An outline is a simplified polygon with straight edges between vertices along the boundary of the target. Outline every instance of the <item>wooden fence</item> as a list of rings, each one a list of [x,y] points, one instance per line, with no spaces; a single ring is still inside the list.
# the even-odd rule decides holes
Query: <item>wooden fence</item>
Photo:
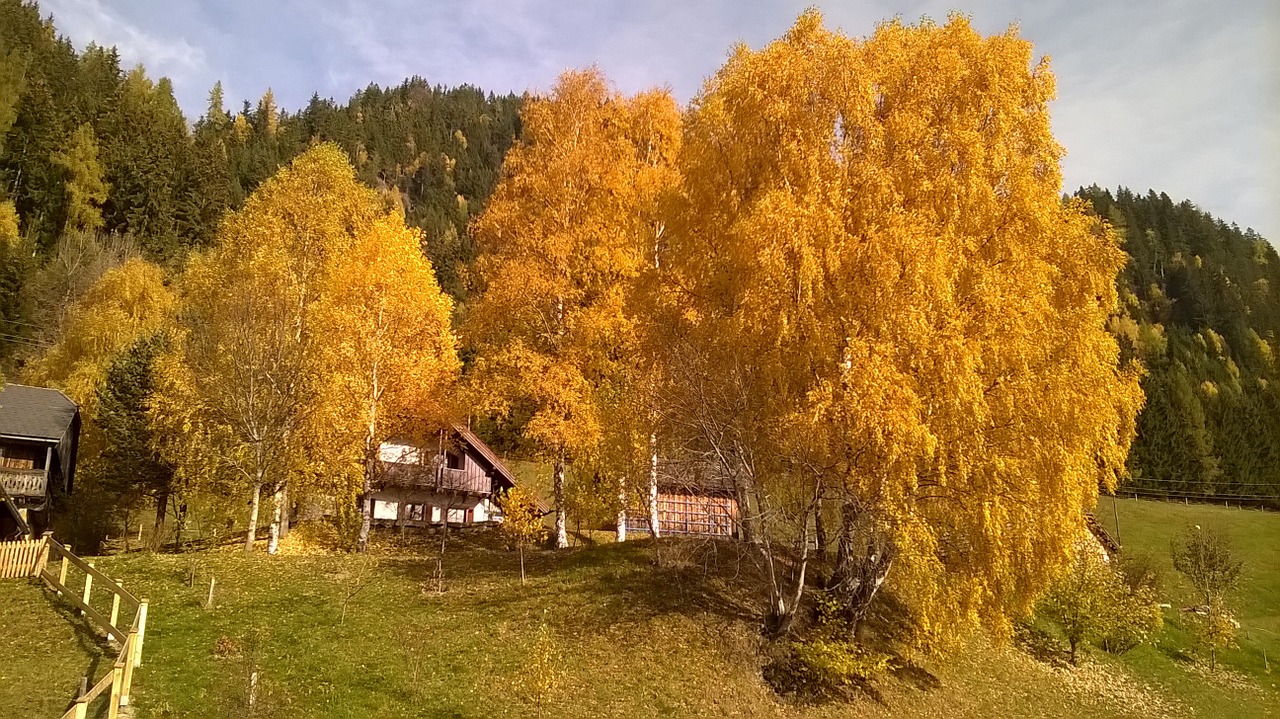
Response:
[[[37,577],[76,608],[80,615],[97,624],[111,640],[120,645],[120,650],[111,668],[104,676],[76,698],[71,708],[63,715],[63,719],[87,719],[89,704],[109,692],[108,719],[117,719],[121,708],[129,704],[134,669],[141,665],[148,610],[148,599],[137,597],[123,588],[120,583],[97,570],[92,563],[77,556],[67,547],[54,540],[49,532],[38,540],[0,543],[0,577]],[[109,613],[92,605],[95,590],[101,600],[107,593],[111,604]],[[83,575],[83,586],[77,590],[70,589],[68,577],[74,569],[72,576]],[[56,566],[56,573],[50,569]]]
[[[20,578],[37,576],[39,571],[43,568],[40,564],[45,557],[46,540],[42,538],[29,540],[0,543],[0,579]]]

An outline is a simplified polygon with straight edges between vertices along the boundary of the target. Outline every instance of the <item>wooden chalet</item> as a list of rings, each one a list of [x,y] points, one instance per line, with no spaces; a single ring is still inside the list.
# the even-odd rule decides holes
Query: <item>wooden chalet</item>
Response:
[[[672,461],[659,463],[657,504],[660,536],[679,535],[703,535],[731,538],[740,537],[739,506],[732,482],[712,470],[689,463]],[[626,519],[628,531],[649,532],[649,515],[642,509],[629,511]]]
[[[395,440],[384,443],[379,451],[383,473],[373,500],[374,525],[412,527],[481,525],[502,522],[501,510],[496,503],[497,495],[517,484],[514,475],[488,446],[467,428],[455,425],[451,430],[439,433],[432,447],[406,440]]]
[[[28,512],[44,510],[55,492],[70,493],[73,484],[81,421],[78,406],[58,390],[6,383],[0,391],[0,490],[0,500],[9,510],[0,512],[0,534],[12,534],[26,518]]]

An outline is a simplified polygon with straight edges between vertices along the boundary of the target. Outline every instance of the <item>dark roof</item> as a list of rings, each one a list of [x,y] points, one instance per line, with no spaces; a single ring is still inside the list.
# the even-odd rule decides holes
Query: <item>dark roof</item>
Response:
[[[454,429],[462,439],[466,443],[479,454],[493,467],[496,474],[512,485],[516,484],[514,475],[497,456],[481,439],[464,426],[454,424]]]
[[[0,391],[0,436],[16,437],[53,442],[61,441],[71,426],[78,411],[77,405],[58,390],[6,383]]]
[[[1119,553],[1121,549],[1119,544],[1092,513],[1085,513],[1085,524],[1089,530],[1103,547],[1112,555]]]

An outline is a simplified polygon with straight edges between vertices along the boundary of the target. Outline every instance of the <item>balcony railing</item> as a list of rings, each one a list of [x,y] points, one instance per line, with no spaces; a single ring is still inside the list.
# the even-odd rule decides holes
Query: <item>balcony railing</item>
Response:
[[[441,492],[449,492],[486,495],[492,493],[492,480],[481,472],[442,467],[435,463],[425,465],[389,462],[384,464],[384,480],[388,485],[421,488]]]
[[[42,498],[46,495],[47,479],[45,470],[33,470],[17,469],[0,467],[0,482],[9,495],[15,498]]]

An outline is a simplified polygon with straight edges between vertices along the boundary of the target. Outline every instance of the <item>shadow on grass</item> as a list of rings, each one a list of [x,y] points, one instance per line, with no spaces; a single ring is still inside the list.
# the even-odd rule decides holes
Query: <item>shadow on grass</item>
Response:
[[[118,652],[107,639],[93,627],[88,619],[79,615],[75,607],[41,582],[36,584],[41,591],[41,595],[53,613],[72,628],[77,646],[81,653],[91,658],[84,674],[88,687],[92,687],[100,677],[100,670],[104,663],[111,664]],[[68,698],[66,708],[70,710],[79,694],[79,686],[66,687]]]
[[[758,574],[748,547],[733,542],[683,539],[639,540],[622,544],[590,545],[556,551],[526,551],[525,566],[529,581],[525,587],[518,586],[519,555],[479,536],[450,539],[445,552],[444,570],[449,591],[469,593],[484,587],[483,605],[502,612],[545,599],[548,605],[564,602],[568,593],[561,591],[571,587],[576,624],[588,632],[593,625],[605,626],[641,622],[666,615],[683,614],[692,617],[711,615],[727,620],[759,623],[761,607],[752,601],[760,593],[760,585],[751,583]],[[436,553],[418,558],[395,557],[379,560],[382,567],[423,585],[436,581]],[[512,591],[491,591],[495,581],[504,582],[508,577],[515,581]]]
[[[1028,624],[1015,626],[1013,639],[1015,646],[1036,660],[1057,668],[1067,668],[1071,666],[1069,651],[1063,648],[1061,642],[1049,632],[1043,628]]]

